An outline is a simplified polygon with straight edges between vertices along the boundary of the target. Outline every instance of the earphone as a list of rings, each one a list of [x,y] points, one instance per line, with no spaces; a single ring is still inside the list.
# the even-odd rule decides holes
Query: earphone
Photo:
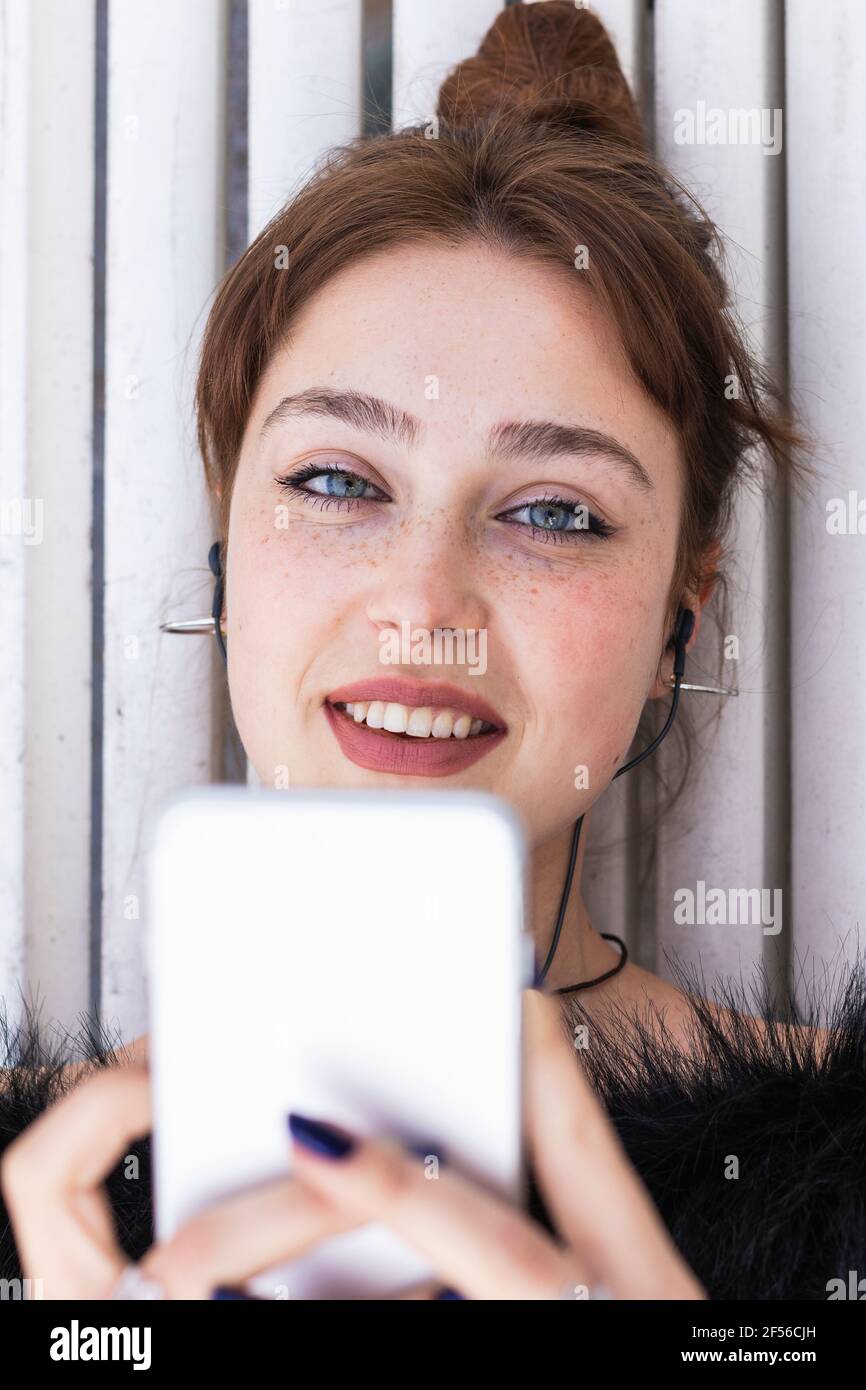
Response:
[[[613,780],[630,770],[656,749],[671,727],[677,711],[681,683],[685,668],[686,647],[694,629],[695,617],[693,610],[687,607],[679,607],[674,633],[667,643],[667,648],[674,647],[675,653],[673,672],[673,697],[668,716],[660,732],[645,749],[629,761],[614,774]],[[533,987],[538,988],[545,980],[553,961],[560,938],[571,889],[584,816],[582,814],[575,823],[567,868],[554,933],[547,957],[541,970],[536,972]],[[211,546],[208,557],[209,566],[216,579],[212,610],[214,630],[223,659],[227,665],[227,652],[221,628],[224,584],[218,540]],[[609,939],[617,940],[621,947],[621,958],[612,969],[593,979],[557,989],[554,993],[568,993],[594,985],[615,975],[624,967],[628,958],[627,948],[620,938],[601,933]]]
[[[209,566],[216,579],[212,608],[215,635],[225,664],[227,665],[227,652],[221,628],[221,622],[223,602],[224,582],[220,558],[220,546],[219,541],[215,541],[209,550],[208,559]]]

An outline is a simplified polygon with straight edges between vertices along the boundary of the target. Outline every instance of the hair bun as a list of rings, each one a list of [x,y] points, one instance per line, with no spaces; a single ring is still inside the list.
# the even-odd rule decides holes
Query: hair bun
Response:
[[[511,5],[501,11],[483,39],[476,55],[458,64],[440,87],[437,112],[441,120],[453,126],[468,125],[504,110],[518,110],[530,120],[548,121],[611,137],[644,148],[644,125],[606,29],[596,15],[568,0],[541,0],[537,3]]]

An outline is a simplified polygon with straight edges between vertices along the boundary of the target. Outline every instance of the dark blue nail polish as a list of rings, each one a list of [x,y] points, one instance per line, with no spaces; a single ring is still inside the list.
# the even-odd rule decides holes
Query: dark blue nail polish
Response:
[[[228,1286],[218,1286],[212,1290],[210,1299],[263,1301],[256,1296],[248,1293],[239,1288]]]
[[[328,1123],[292,1112],[288,1118],[289,1129],[294,1139],[308,1149],[327,1157],[340,1158],[347,1156],[355,1147],[355,1139],[344,1131]]]
[[[465,1299],[465,1296],[454,1289],[449,1287],[444,1287],[435,1294],[435,1299],[440,1300]]]

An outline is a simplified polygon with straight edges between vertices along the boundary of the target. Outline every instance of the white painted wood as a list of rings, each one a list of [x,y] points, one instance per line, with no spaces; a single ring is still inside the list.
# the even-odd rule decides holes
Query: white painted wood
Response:
[[[361,133],[361,72],[362,0],[333,0],[324,7],[319,0],[249,0],[248,38],[249,68],[248,126],[249,136],[248,230],[250,242],[311,170],[322,152]]]
[[[36,508],[27,511],[27,357],[21,346],[27,342],[27,247],[29,212],[27,194],[30,73],[29,69],[30,13],[26,0],[0,0],[0,506],[0,745],[0,901],[3,913],[0,934],[0,1000],[8,1009],[11,1024],[21,1016],[19,990],[25,975],[24,862],[24,706],[25,567],[28,559],[25,532],[35,539]]]
[[[45,1016],[71,1023],[89,1005],[91,760],[93,290],[95,10],[93,0],[49,0],[31,8],[31,118],[28,160],[29,220],[29,328],[26,352],[29,492],[44,500],[45,523],[43,544],[28,549],[26,647],[26,900],[28,984],[44,1003]]]
[[[226,11],[212,0],[158,1],[113,0],[109,28],[105,498],[104,881],[102,1005],[107,1022],[116,1020],[125,1038],[145,1031],[146,1009],[141,949],[147,914],[144,877],[151,824],[165,797],[177,788],[213,777],[212,682],[216,675],[214,643],[158,633],[159,623],[170,616],[209,611],[212,579],[206,561],[214,524],[206,499],[202,465],[195,448],[191,402],[199,341],[213,289],[222,272],[223,95]]]
[[[742,499],[735,536],[733,599],[742,660],[728,672],[743,694],[724,704],[723,721],[674,816],[659,835],[648,890],[638,877],[656,841],[634,839],[653,783],[644,771],[617,780],[588,821],[584,894],[595,925],[625,935],[641,962],[665,974],[665,948],[701,965],[708,980],[787,953],[815,962],[855,953],[863,882],[864,651],[866,552],[861,534],[829,535],[825,507],[831,498],[866,498],[866,287],[862,251],[866,180],[860,147],[866,123],[866,12],[858,0],[838,0],[819,25],[809,0],[786,0],[784,34],[775,0],[735,0],[720,9],[692,0],[655,0],[655,139],[662,158],[705,203],[727,237],[738,308],[758,349],[778,368],[784,340],[781,309],[788,288],[791,384],[819,444],[820,484],[813,499],[791,499],[790,580],[785,565],[783,500]],[[141,947],[147,912],[143,873],[152,819],[172,790],[217,776],[223,668],[213,643],[158,634],[162,619],[209,611],[212,583],[205,557],[215,531],[194,438],[191,396],[200,334],[222,268],[226,0],[110,0],[106,369],[104,742],[102,1012],[129,1039],[147,1026]],[[87,1004],[91,620],[90,616],[94,0],[0,0],[0,502],[5,504],[0,527],[0,994],[15,1020],[20,990],[43,997],[46,1015],[68,1022]],[[249,237],[286,201],[324,152],[362,130],[362,0],[249,0]],[[394,0],[394,127],[429,117],[441,79],[474,50],[500,8],[499,0]],[[750,926],[673,927],[672,894],[677,886],[772,887],[785,882],[787,849],[793,865],[781,940]],[[765,156],[758,146],[678,145],[673,125],[679,108],[780,108],[783,40],[787,67],[782,156]],[[628,77],[640,88],[646,21],[640,0],[597,0]],[[711,669],[709,624],[688,664],[692,679]],[[682,704],[706,719],[719,697],[683,693]],[[40,545],[25,544],[14,511],[20,522],[43,524]],[[792,781],[790,845],[783,794],[789,757]],[[790,656],[780,645],[787,601],[793,630]],[[792,723],[789,746],[783,712],[790,677]],[[670,745],[654,757],[672,774]]]
[[[710,979],[715,971],[751,974],[753,964],[773,955],[789,926],[773,938],[760,923],[674,925],[675,890],[705,884],[725,889],[784,888],[784,846],[779,837],[784,809],[779,783],[786,751],[774,736],[784,709],[778,663],[784,584],[778,549],[781,521],[770,506],[747,494],[739,504],[729,563],[735,635],[740,639],[740,661],[726,664],[732,678],[721,682],[742,689],[737,699],[683,692],[680,705],[694,711],[698,726],[715,713],[714,702],[724,700],[719,730],[710,736],[706,761],[694,768],[680,806],[662,827],[658,840],[655,968],[665,974],[664,947],[702,966]],[[656,148],[670,169],[699,197],[728,240],[729,267],[738,308],[757,350],[778,365],[783,255],[779,209],[782,170],[781,155],[765,154],[760,144],[677,143],[676,130],[685,128],[681,111],[694,110],[700,131],[699,103],[724,109],[781,108],[779,12],[771,0],[734,0],[723,7],[706,6],[699,0],[657,0],[655,11]],[[687,679],[716,684],[698,672],[714,672],[719,633],[708,621],[687,664]],[[653,755],[668,771],[673,767],[669,744]]]
[[[866,219],[866,167],[862,156],[866,123],[866,8],[857,0],[840,0],[821,12],[802,0],[788,0],[786,11],[786,132],[789,242],[788,246],[791,380],[797,402],[817,440],[818,484],[811,499],[791,505],[791,533],[794,568],[791,590],[792,824],[793,907],[797,953],[810,975],[817,958],[843,960],[865,946],[861,929],[866,901],[866,858],[862,849],[866,815],[866,533],[829,534],[827,506],[834,499],[866,499],[866,287],[863,226]]]
[[[436,5],[420,3],[416,0],[393,0],[392,128],[397,129],[428,120],[435,112],[437,92],[443,80],[457,63],[472,55],[502,7],[500,0],[437,0]]]

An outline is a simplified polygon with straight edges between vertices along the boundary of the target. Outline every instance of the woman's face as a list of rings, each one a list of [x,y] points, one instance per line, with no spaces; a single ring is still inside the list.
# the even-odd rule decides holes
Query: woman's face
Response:
[[[682,498],[682,466],[676,434],[630,374],[621,347],[578,279],[473,245],[453,250],[425,244],[385,252],[333,278],[306,306],[260,382],[245,434],[230,508],[226,603],[228,670],[234,718],[249,758],[265,786],[476,787],[501,795],[519,811],[532,844],[541,844],[591,806],[624,760],[645,700],[664,691],[657,678]]]

